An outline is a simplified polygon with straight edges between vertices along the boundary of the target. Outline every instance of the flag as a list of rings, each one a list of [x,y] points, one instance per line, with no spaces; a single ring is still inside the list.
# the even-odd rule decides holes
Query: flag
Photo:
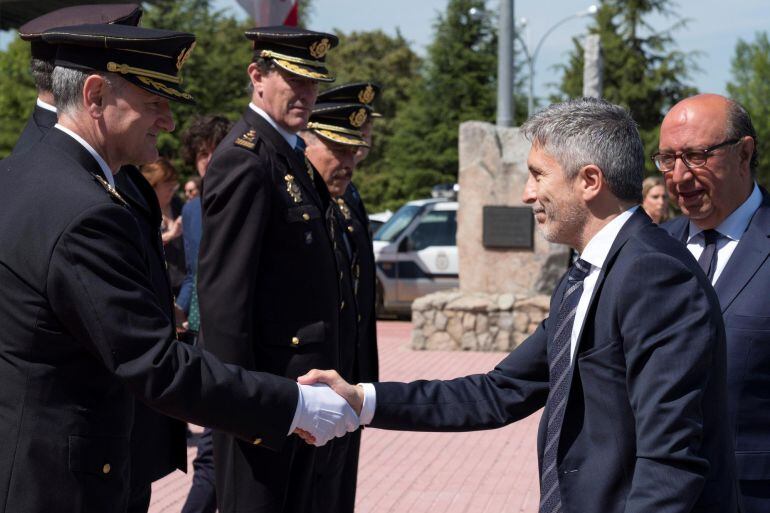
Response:
[[[254,21],[256,27],[282,25],[297,26],[298,0],[237,0],[238,4],[245,9]]]

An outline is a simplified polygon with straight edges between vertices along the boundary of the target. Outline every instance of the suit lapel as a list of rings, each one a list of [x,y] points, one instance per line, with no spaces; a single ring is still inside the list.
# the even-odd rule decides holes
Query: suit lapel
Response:
[[[250,108],[247,108],[243,116],[245,121],[251,126],[257,129],[261,135],[274,147],[278,159],[282,159],[285,166],[304,190],[305,194],[312,199],[321,208],[323,207],[322,202],[316,187],[312,181],[308,172],[308,167],[313,170],[313,174],[318,175],[306,159],[301,159],[297,153],[290,146],[280,133],[271,126],[265,119]]]
[[[636,234],[642,228],[653,223],[640,206],[623,226],[614,241],[606,258],[592,292],[592,295],[586,313],[591,312],[608,273],[622,248],[630,238]],[[582,340],[582,336],[589,319],[587,318],[583,323],[578,337],[577,348],[574,360],[576,360]]]
[[[740,292],[751,279],[770,254],[770,195],[762,189],[763,199],[761,205],[752,218],[746,231],[742,237],[726,266],[716,283],[715,287],[720,303],[722,313],[724,313]]]

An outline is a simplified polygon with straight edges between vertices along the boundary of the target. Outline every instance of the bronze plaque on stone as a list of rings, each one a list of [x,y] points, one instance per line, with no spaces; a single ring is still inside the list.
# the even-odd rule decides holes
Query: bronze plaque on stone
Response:
[[[483,206],[483,244],[484,248],[505,249],[533,249],[534,245],[533,235],[534,227],[534,219],[531,207],[487,206]]]

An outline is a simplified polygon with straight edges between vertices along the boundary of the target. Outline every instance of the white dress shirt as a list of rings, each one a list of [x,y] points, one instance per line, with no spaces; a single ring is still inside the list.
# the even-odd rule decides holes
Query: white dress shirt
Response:
[[[590,270],[583,282],[583,289],[577,307],[571,334],[571,361],[573,360],[582,328],[584,324],[586,315],[598,278],[612,245],[621,229],[638,207],[634,206],[619,215],[599,230],[591,239],[579,257],[590,264]],[[368,425],[374,417],[376,406],[376,390],[373,384],[362,383],[365,395],[360,418],[361,425]]]
[[[113,189],[115,186],[114,177],[112,172],[104,159],[95,151],[93,147],[77,134],[71,130],[57,123],[53,127],[62,131],[73,138],[80,144],[92,155],[99,165],[106,179]]]
[[[292,133],[286,130],[277,124],[264,110],[257,106],[253,102],[249,102],[249,107],[269,123],[287,142],[291,148],[296,149],[298,139],[298,135],[296,133]]]
[[[752,192],[745,202],[726,218],[716,229],[722,235],[716,243],[717,257],[716,268],[712,280],[712,285],[715,285],[717,281],[747,228],[751,219],[762,203],[762,194],[755,182]],[[700,257],[705,248],[705,238],[703,230],[690,221],[689,226],[689,234],[687,240],[687,247],[696,260]]]
[[[36,101],[36,105],[39,107],[52,112],[57,113],[57,108],[54,106],[45,102],[39,98],[37,98]]]

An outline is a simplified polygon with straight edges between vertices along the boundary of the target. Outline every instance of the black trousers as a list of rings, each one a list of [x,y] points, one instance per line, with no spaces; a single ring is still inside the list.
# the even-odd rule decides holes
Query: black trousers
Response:
[[[151,484],[147,484],[145,485],[140,485],[136,487],[132,487],[127,513],[147,513],[149,508],[151,495]]]
[[[191,488],[181,513],[214,513],[216,509],[215,475],[214,466],[212,433],[211,429],[205,428],[198,441],[197,454],[193,462],[194,473]]]

